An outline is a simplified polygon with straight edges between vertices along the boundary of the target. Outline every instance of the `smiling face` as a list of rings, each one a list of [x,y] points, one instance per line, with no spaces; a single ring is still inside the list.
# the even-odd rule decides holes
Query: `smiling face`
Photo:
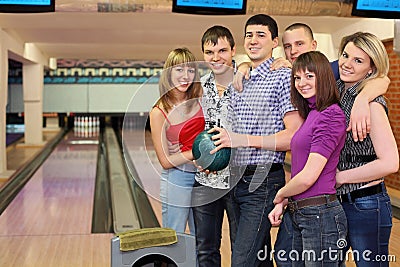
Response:
[[[307,52],[316,50],[317,44],[316,40],[313,39],[311,35],[306,32],[304,28],[296,28],[292,30],[286,30],[283,34],[282,39],[284,50],[287,60],[293,63],[297,58],[301,54]]]
[[[192,83],[193,83],[196,71],[194,67],[191,67],[185,64],[181,64],[173,67],[172,67],[170,75],[171,75],[170,79],[175,89],[179,91],[180,92],[186,92]]]
[[[203,49],[203,56],[205,61],[208,62],[214,74],[218,75],[226,73],[232,66],[232,59],[235,54],[235,46],[232,50],[230,44],[226,37],[224,38],[220,37],[215,45],[211,41],[204,44]]]
[[[294,83],[295,87],[302,97],[306,99],[316,95],[316,76],[314,72],[311,72],[306,69],[305,71],[300,70],[295,73],[293,77],[294,77]]]
[[[346,45],[339,59],[339,70],[340,78],[345,84],[346,88],[347,88],[364,79],[367,75],[372,73],[371,60],[369,56],[361,49],[355,46],[353,42],[348,42]]]
[[[272,39],[272,36],[268,26],[260,25],[247,25],[244,42],[244,47],[247,54],[253,63],[254,67],[256,67],[266,60],[272,57],[272,50],[277,47],[278,43],[278,37]]]

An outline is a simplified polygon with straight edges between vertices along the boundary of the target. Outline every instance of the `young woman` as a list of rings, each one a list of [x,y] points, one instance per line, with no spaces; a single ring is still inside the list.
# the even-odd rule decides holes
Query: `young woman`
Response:
[[[357,266],[390,266],[387,261],[389,240],[392,224],[392,218],[391,203],[384,184],[384,176],[398,171],[399,165],[399,157],[396,142],[388,120],[386,103],[382,95],[369,104],[371,121],[370,132],[362,142],[354,142],[351,133],[347,133],[345,145],[341,153],[338,167],[339,171],[336,176],[338,196],[346,213],[348,220],[348,235],[347,244],[352,247],[353,253]],[[340,78],[338,85],[341,97],[340,104],[346,115],[346,122],[349,123],[349,114],[356,97],[363,89],[365,84],[371,79],[387,75],[389,70],[389,61],[387,53],[383,44],[376,36],[370,33],[358,32],[357,33],[344,37],[339,48],[339,68]]]
[[[292,266],[340,266],[340,254],[342,247],[338,246],[338,240],[345,239],[347,232],[347,226],[345,213],[336,196],[335,183],[336,167],[339,160],[340,151],[344,145],[346,126],[343,112],[338,104],[339,100],[335,80],[329,61],[321,52],[311,51],[300,55],[294,63],[292,68],[291,93],[292,102],[305,122],[294,135],[291,141],[292,160],[291,179],[284,187],[279,190],[274,200],[275,207],[269,215],[270,223],[275,226],[280,224],[284,206],[287,204],[293,223],[293,238],[291,255],[286,255],[287,260],[294,260]]]
[[[196,169],[192,162],[193,158],[191,151],[193,142],[198,133],[204,130],[205,123],[202,110],[198,99],[202,93],[202,89],[199,79],[199,75],[195,57],[187,48],[179,48],[170,52],[164,65],[164,69],[161,75],[159,84],[160,98],[155,105],[150,113],[150,121],[152,141],[159,161],[163,169],[161,174],[160,195],[162,203],[162,223],[163,227],[168,227],[180,232],[184,232],[188,222],[191,235],[195,233],[192,210],[191,209],[191,193],[195,175]],[[182,147],[179,152],[171,154],[167,146],[172,144],[178,144]]]

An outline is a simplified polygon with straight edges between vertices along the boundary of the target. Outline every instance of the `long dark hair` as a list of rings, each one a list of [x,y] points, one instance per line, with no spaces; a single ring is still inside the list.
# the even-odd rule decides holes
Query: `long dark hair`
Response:
[[[291,86],[291,100],[293,104],[298,110],[301,117],[305,119],[310,111],[310,108],[307,100],[302,97],[295,87],[294,75],[298,72],[301,71],[305,72],[306,70],[315,74],[316,82],[316,108],[318,111],[322,111],[331,105],[339,102],[338,90],[337,90],[335,78],[330,64],[327,58],[321,52],[315,51],[311,51],[302,54],[294,61],[292,69]]]

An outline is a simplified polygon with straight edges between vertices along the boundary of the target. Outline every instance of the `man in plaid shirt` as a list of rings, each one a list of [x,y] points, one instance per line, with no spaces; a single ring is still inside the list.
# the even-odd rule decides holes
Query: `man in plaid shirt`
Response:
[[[278,29],[276,21],[272,18],[263,14],[253,16],[246,21],[244,47],[252,63],[250,79],[243,82],[244,92],[232,91],[229,118],[231,120],[233,132],[215,126],[214,131],[220,132],[213,137],[217,146],[213,153],[224,147],[231,147],[235,148],[231,169],[231,182],[236,184],[233,190],[234,201],[236,216],[239,220],[237,227],[236,237],[232,253],[232,266],[273,266],[272,260],[270,256],[271,246],[270,230],[271,226],[267,216],[274,206],[273,201],[276,193],[285,183],[285,173],[283,169],[285,153],[290,147],[290,142],[293,135],[301,125],[302,119],[290,102],[290,82],[291,68],[281,68],[274,71],[270,71],[270,66],[274,61],[272,54],[273,49],[278,46]]]

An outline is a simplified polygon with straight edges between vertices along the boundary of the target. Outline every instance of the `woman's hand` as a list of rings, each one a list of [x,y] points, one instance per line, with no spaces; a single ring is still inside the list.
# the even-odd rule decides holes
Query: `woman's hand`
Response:
[[[282,202],[280,203],[275,205],[274,209],[268,214],[268,217],[270,221],[272,226],[278,226],[280,225],[282,221],[283,208],[283,204]]]

